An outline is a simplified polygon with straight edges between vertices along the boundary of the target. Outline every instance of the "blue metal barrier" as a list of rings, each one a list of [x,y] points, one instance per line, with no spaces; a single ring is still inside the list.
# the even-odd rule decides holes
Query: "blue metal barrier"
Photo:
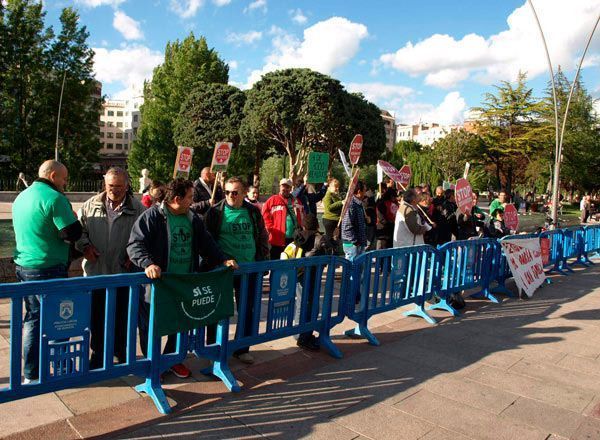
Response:
[[[248,328],[246,319],[251,318],[250,335],[239,335],[233,339],[229,338],[229,321],[222,321],[217,332],[217,342],[222,348],[219,359],[202,372],[218,376],[231,391],[238,391],[239,387],[228,366],[228,359],[236,350],[262,343],[302,333],[315,331],[319,333],[319,344],[323,347],[335,358],[342,358],[342,353],[331,341],[330,330],[344,319],[344,306],[348,290],[349,273],[353,264],[342,258],[331,256],[321,256],[308,258],[240,264],[240,269],[235,272],[235,283],[239,283],[240,289],[237,325],[238,329]],[[267,292],[263,292],[263,277],[268,275]],[[340,283],[336,285],[335,280],[339,275]],[[251,307],[251,315],[246,311]]]
[[[425,301],[431,299],[438,286],[439,254],[433,247],[426,245],[417,246],[371,251],[354,258],[353,265],[351,290],[352,294],[348,295],[346,313],[348,317],[357,323],[356,329],[346,332],[347,335],[365,337],[371,345],[379,345],[378,341],[368,328],[368,321],[371,316],[401,307],[410,304],[415,304],[415,308],[404,314],[408,316],[419,316],[433,324],[437,322],[425,312]]]
[[[471,297],[488,299],[496,303],[500,302],[490,291],[490,282],[495,277],[497,269],[494,265],[494,258],[497,253],[497,244],[496,240],[488,238],[483,239],[455,241],[441,245],[438,249],[441,255],[441,268],[439,272],[441,288],[439,292],[440,302],[429,307],[431,309],[441,309],[446,310],[456,316],[458,312],[450,306],[449,301],[451,294],[478,287],[482,289]]]
[[[562,262],[564,233],[562,229],[554,229],[556,230],[544,231],[539,234],[542,246],[542,240],[548,240],[549,256],[548,261],[544,262],[544,266],[547,270],[547,274],[554,272],[564,275],[569,275],[563,271],[561,267]]]
[[[582,256],[583,260],[587,263],[592,264],[596,264],[591,261],[591,258],[596,258],[600,257],[600,225],[593,225],[584,227],[584,240]]]
[[[0,403],[73,387],[77,387],[130,374],[150,379],[152,358],[136,358],[136,349],[139,299],[144,290],[144,285],[152,282],[142,274],[115,275],[51,280],[19,283],[0,284],[0,299],[9,299],[11,303],[10,332],[10,361],[9,386],[0,390]],[[25,385],[21,378],[23,332],[23,309],[24,297],[37,294],[40,302],[40,331],[37,340],[39,347],[39,379]],[[91,291],[106,290],[103,367],[93,370],[89,370],[91,303]],[[120,287],[129,287],[129,303],[126,344],[126,363],[115,364],[113,360],[116,300],[116,290]],[[168,405],[159,381],[154,381],[146,390],[162,413],[168,411]],[[165,358],[164,362],[171,362],[173,356]]]
[[[584,245],[584,231],[582,227],[571,227],[569,228],[562,229],[563,241],[562,257],[560,265],[560,269],[565,269],[570,272],[573,272],[572,265],[576,264],[580,264],[585,267],[588,265],[582,260],[582,256]],[[575,258],[575,262],[569,263],[568,260]]]

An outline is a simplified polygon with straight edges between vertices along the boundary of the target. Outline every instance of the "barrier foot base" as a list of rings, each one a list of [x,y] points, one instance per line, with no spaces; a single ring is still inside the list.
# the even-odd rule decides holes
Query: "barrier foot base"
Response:
[[[379,346],[380,344],[376,337],[372,333],[367,327],[366,325],[357,324],[357,325],[354,329],[346,331],[345,334],[347,336],[356,338],[361,337],[366,339],[370,345]]]
[[[565,264],[561,267],[561,270],[566,270],[571,273],[574,273],[574,271],[569,265]]]
[[[411,310],[408,311],[403,313],[404,316],[414,316],[422,318],[429,323],[433,325],[437,325],[437,321],[434,318],[427,314],[426,310],[422,307],[421,306],[417,306]]]
[[[157,385],[152,385],[152,379],[146,379],[144,383],[137,385],[135,388],[136,391],[142,393],[146,393],[153,401],[160,413],[165,414],[169,414],[172,410],[168,402],[164,391],[160,385],[160,381]]]
[[[455,317],[460,316],[460,312],[459,312],[450,305],[445,298],[441,299],[438,303],[430,305],[425,308],[428,310],[443,310],[448,312],[454,316]]]
[[[236,380],[227,364],[223,365],[223,363],[219,361],[214,361],[211,366],[201,370],[201,373],[205,375],[211,375],[216,377],[220,379],[231,392],[239,392],[241,388]]]
[[[592,258],[596,259],[600,258],[600,253],[596,252],[594,252],[587,256],[588,260],[591,264],[597,264],[589,260],[593,259]]]
[[[513,297],[516,295],[515,294],[503,285],[499,285],[491,289],[491,292],[495,293],[499,293],[508,296]]]
[[[319,342],[320,346],[324,347],[331,356],[337,359],[343,359],[343,354],[339,349],[332,341],[329,335],[319,335]]]
[[[500,301],[487,289],[483,289],[483,290],[479,292],[472,295],[470,296],[473,298],[483,299],[487,299],[494,303],[500,303]]]
[[[557,268],[553,268],[547,271],[546,270],[546,275],[548,275],[554,272],[555,273],[565,276],[569,276],[569,274],[565,272],[561,269]]]

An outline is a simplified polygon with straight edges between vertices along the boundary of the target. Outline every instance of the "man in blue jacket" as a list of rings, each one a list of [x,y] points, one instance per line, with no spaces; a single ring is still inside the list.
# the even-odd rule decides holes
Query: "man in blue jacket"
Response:
[[[341,235],[345,257],[351,261],[359,255],[363,253],[367,244],[366,229],[366,223],[365,212],[362,204],[362,200],[365,195],[365,183],[359,180],[354,190],[353,196],[349,203],[350,205],[342,220]]]
[[[193,182],[183,179],[176,179],[167,184],[165,200],[162,204],[151,207],[138,218],[132,230],[127,247],[127,251],[132,263],[140,268],[152,279],[160,278],[163,272],[180,273],[189,273],[212,269],[220,265],[237,268],[236,260],[226,258],[206,229],[201,217],[189,210],[193,199]],[[141,347],[145,354],[147,347],[149,309],[147,302],[141,301],[139,326]],[[171,371],[180,378],[190,377],[191,371],[181,363],[171,367]],[[171,353],[175,351],[176,335],[169,335],[164,352]]]

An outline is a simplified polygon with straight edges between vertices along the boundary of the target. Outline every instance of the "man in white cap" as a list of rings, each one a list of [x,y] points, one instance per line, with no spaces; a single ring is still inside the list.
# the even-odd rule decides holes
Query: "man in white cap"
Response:
[[[270,255],[271,259],[279,259],[282,251],[284,250],[285,246],[293,241],[294,231],[301,226],[303,207],[301,203],[295,198],[291,194],[293,184],[291,179],[284,178],[279,181],[280,190],[278,194],[271,196],[265,203],[262,209],[262,213],[269,236],[269,243],[271,247]]]

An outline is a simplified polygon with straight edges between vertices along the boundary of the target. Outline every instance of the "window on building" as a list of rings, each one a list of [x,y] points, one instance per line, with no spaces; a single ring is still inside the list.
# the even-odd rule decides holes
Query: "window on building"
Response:
[[[99,121],[99,125],[100,127],[104,127],[105,126],[105,122],[103,121]]]
[[[128,139],[128,134],[126,131],[124,134],[124,139]]]
[[[117,111],[117,117],[122,117],[123,115],[123,111]]]
[[[122,144],[115,144],[116,149],[122,149]]]
[[[113,144],[111,143],[107,143],[106,146],[107,149],[113,149]]]
[[[128,144],[126,143],[124,144],[123,145],[124,149],[127,150],[128,148]]]
[[[107,121],[106,126],[109,127],[114,127],[114,123],[110,121]]]
[[[133,134],[136,135],[137,135],[137,127],[134,127],[133,130]]]
[[[113,138],[113,133],[111,132],[107,132],[106,135],[107,138]]]
[[[123,138],[123,133],[121,132],[117,132],[116,134],[116,138],[121,139]]]
[[[107,112],[107,116],[114,116],[114,111],[108,110]]]
[[[133,122],[138,122],[138,115],[136,114],[137,115],[133,115]]]
[[[123,127],[123,123],[121,122],[117,122],[116,125],[118,128],[122,128]]]
[[[104,132],[100,132],[99,135],[100,138],[104,138],[105,136]]]
[[[125,122],[124,125],[125,128],[129,128],[129,122]]]

